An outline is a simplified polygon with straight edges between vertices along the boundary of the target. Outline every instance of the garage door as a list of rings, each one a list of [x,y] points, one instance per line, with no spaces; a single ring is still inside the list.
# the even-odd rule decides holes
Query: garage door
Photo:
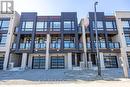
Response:
[[[56,56],[52,57],[51,58],[51,69],[64,69],[64,58],[65,57],[61,56],[54,57]]]
[[[4,59],[3,57],[0,57],[0,69],[3,69],[3,65]]]
[[[118,68],[117,59],[117,57],[115,56],[104,56],[104,61],[106,69],[107,68]]]
[[[128,56],[128,57],[129,69],[130,67],[130,56]]]
[[[34,57],[32,63],[32,69],[45,69],[45,57]]]

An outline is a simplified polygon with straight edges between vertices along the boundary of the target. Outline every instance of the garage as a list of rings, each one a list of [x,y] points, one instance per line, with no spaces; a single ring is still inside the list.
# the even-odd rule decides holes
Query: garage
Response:
[[[117,57],[115,56],[104,56],[104,63],[106,68],[118,68]]]
[[[130,69],[130,56],[128,56],[128,61],[129,67]]]
[[[32,69],[45,69],[45,57],[33,57],[32,64]]]
[[[65,61],[63,56],[52,56],[51,59],[51,69],[64,69],[65,67],[65,63],[64,65],[65,62],[63,61]]]
[[[0,57],[0,69],[4,69],[3,68],[4,57]]]

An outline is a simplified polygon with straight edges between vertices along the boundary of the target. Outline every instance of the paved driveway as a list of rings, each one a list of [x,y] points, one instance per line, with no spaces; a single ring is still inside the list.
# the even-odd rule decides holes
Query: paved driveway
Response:
[[[33,70],[17,71],[18,72],[14,71],[0,71],[0,84],[28,84],[39,83],[58,82],[58,83],[61,82],[71,82],[75,81],[74,82],[82,80],[83,81],[89,81],[104,80],[108,81],[109,80],[115,81],[119,81],[121,77],[122,79],[123,77],[122,69],[107,69],[102,71],[102,77],[97,76],[97,71],[95,70],[83,70],[79,71],[75,70],[46,70],[48,71],[44,70]],[[129,72],[129,77],[130,75],[130,70]]]

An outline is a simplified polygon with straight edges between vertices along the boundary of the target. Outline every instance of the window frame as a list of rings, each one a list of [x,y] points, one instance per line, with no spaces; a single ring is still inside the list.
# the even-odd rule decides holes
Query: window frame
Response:
[[[34,22],[32,21],[23,21],[22,24],[22,28],[21,26],[22,31],[32,31],[34,27]],[[32,27],[27,27],[27,25],[26,27],[27,23],[30,23],[28,22],[32,23]]]

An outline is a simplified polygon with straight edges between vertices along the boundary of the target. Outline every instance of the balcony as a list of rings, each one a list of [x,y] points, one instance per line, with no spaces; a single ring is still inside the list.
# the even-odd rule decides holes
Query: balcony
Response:
[[[61,43],[50,43],[50,48],[53,49],[60,49],[61,45]]]
[[[87,42],[86,45],[87,49],[90,49],[91,47],[90,42]],[[83,43],[79,43],[79,48],[82,49],[83,47]]]
[[[35,49],[45,49],[46,47],[46,43],[35,43]]]
[[[31,45],[31,43],[20,43],[20,49],[22,49],[26,50],[30,49]]]
[[[109,48],[120,48],[120,46],[119,42],[109,42],[108,44]]]
[[[106,43],[104,42],[99,42],[98,44],[98,48],[103,49],[107,48],[106,47]],[[94,48],[96,48],[96,42],[94,42]]]
[[[70,48],[74,49],[75,47],[75,43],[69,42],[64,42],[64,48],[67,49],[72,49]]]

